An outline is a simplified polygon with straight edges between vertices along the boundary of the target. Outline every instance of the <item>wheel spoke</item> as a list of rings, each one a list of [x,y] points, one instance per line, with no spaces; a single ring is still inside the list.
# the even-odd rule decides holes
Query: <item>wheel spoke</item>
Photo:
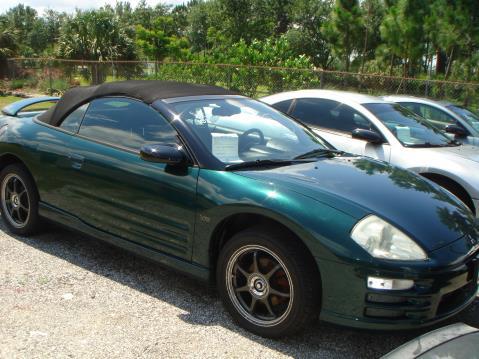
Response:
[[[276,273],[278,270],[282,268],[280,264],[277,264],[275,267],[266,274],[265,273],[265,278],[268,279],[270,279],[272,275]]]
[[[273,288],[270,288],[270,294],[273,295],[279,296],[282,297],[289,298],[290,296],[290,294],[288,293],[281,292]]]
[[[262,302],[265,306],[269,314],[274,318],[278,317],[277,316],[272,309],[268,299],[267,297],[266,299],[262,300]]]
[[[245,270],[238,264],[236,264],[236,269],[246,278],[251,274],[249,273]]]
[[[14,178],[13,181],[13,191],[17,193],[18,193],[17,185],[18,181],[17,178]]]
[[[257,299],[254,297],[252,297],[252,300],[250,306],[248,307],[248,311],[249,313],[253,313],[254,310],[257,302]]]
[[[9,180],[6,186],[6,187],[10,193],[13,193],[14,191],[14,182],[13,180]]]
[[[261,273],[259,272],[258,259],[258,251],[255,251],[253,254],[253,272],[256,273]]]
[[[235,291],[238,292],[245,292],[249,291],[249,287],[247,285],[237,288],[235,288]]]
[[[24,222],[23,216],[21,212],[20,207],[17,207],[16,210],[19,222],[23,222],[22,223]]]
[[[26,192],[26,189],[24,189],[18,193],[18,196],[21,197],[25,194],[26,194],[27,190]]]
[[[21,221],[18,208],[12,208],[11,215],[13,219],[17,221]]]

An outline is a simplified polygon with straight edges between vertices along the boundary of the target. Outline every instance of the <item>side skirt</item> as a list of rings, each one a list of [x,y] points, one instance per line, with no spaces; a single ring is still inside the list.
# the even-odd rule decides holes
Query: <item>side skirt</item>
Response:
[[[39,215],[51,221],[65,226],[81,232],[87,235],[104,241],[115,246],[119,247],[151,260],[164,266],[178,271],[190,276],[201,280],[207,282],[211,279],[211,274],[209,269],[186,261],[182,259],[162,253],[152,249],[140,245],[133,242],[107,233],[85,223],[78,218],[67,213],[57,208],[41,202],[39,204]]]

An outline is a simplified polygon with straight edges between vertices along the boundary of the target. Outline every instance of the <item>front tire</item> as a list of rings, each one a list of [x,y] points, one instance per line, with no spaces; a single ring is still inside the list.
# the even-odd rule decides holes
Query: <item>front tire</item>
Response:
[[[25,167],[19,164],[13,164],[4,168],[0,173],[0,196],[1,216],[9,231],[19,235],[30,235],[37,231],[39,225],[38,204],[38,194],[33,180]]]
[[[320,277],[311,255],[295,239],[279,233],[272,233],[266,228],[256,228],[243,231],[237,234],[226,243],[219,256],[217,271],[217,280],[219,293],[226,308],[239,325],[252,332],[261,336],[273,338],[289,335],[301,330],[318,318],[320,309]]]

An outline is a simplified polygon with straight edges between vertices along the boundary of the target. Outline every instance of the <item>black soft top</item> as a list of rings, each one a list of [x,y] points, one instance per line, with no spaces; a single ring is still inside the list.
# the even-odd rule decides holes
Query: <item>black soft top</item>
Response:
[[[149,104],[159,99],[163,99],[188,96],[217,95],[237,95],[238,93],[220,87],[176,82],[170,81],[146,80],[133,80],[129,81],[112,82],[94,86],[72,88],[66,92],[57,104],[42,114],[38,116],[39,120],[54,126],[59,125],[63,118],[78,107],[96,98],[106,96],[125,96],[137,99]]]

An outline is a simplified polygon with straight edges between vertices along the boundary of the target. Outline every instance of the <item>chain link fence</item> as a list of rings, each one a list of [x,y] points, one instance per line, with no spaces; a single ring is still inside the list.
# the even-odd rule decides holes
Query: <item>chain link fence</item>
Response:
[[[428,79],[406,78],[373,74],[365,74],[322,70],[224,64],[213,64],[182,62],[126,61],[113,61],[109,62],[56,59],[16,58],[7,60],[6,78],[2,82],[2,88],[34,93],[60,94],[72,86],[97,84],[110,81],[134,79],[156,79],[216,85],[235,90],[252,97],[258,97],[274,93],[290,90],[316,88],[346,90],[376,95],[397,94],[404,94],[448,100],[470,106],[477,110],[479,106],[479,83],[471,83]]]

